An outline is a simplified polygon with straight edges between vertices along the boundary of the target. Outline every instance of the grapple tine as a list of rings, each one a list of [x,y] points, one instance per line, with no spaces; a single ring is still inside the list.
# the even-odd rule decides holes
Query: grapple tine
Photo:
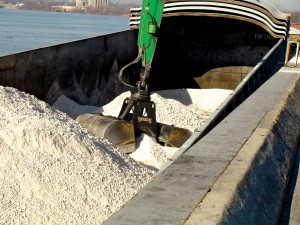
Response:
[[[78,116],[76,120],[84,127],[88,129],[97,136],[105,138],[109,140],[113,144],[117,146],[123,150],[123,153],[127,153],[135,151],[135,136],[133,123],[129,121],[122,120],[118,120],[117,118],[109,116],[104,116],[100,114],[94,114],[86,113]]]
[[[158,140],[163,143],[167,146],[180,148],[187,140],[191,137],[192,133],[190,130],[173,126],[174,125],[168,125],[159,123],[160,132],[159,135]]]

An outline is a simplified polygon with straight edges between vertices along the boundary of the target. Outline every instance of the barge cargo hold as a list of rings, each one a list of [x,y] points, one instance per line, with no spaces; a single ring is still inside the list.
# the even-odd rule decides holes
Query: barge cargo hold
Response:
[[[159,32],[159,37],[149,80],[149,87],[150,91],[187,88],[218,88],[234,90],[231,94],[210,117],[204,125],[198,128],[192,136],[148,185],[140,191],[139,195],[143,202],[131,201],[109,218],[105,224],[122,224],[122,222],[130,224],[159,224],[163,223],[176,224],[183,224],[209,191],[223,171],[229,164],[237,152],[230,152],[228,147],[228,154],[221,160],[213,176],[201,176],[197,173],[203,169],[202,156],[197,155],[196,146],[209,147],[206,143],[201,145],[201,140],[232,112],[261,86],[280,70],[283,65],[287,39],[289,35],[290,16],[279,11],[265,0],[252,0],[170,1],[166,0],[162,22]],[[125,65],[134,60],[138,53],[137,44],[137,37],[139,22],[139,9],[131,9],[130,30],[24,52],[0,57],[0,86],[13,87],[21,91],[31,94],[50,105],[56,102],[59,97],[63,95],[79,104],[97,106],[103,106],[127,90],[118,80],[118,73]],[[125,75],[126,81],[133,84],[138,80],[140,64],[130,68]],[[184,170],[180,169],[186,167],[194,179],[198,178],[191,188],[187,183],[181,183],[185,178]],[[156,199],[165,199],[173,197],[183,199],[179,205],[165,205]],[[171,183],[171,177],[175,176],[174,171],[179,171],[182,179]],[[134,210],[137,206],[142,212],[143,218],[137,218]],[[166,189],[158,189],[157,183],[169,185]],[[195,157],[196,161],[189,167],[189,157]],[[172,185],[179,187],[177,194],[172,189]],[[195,193],[200,198],[194,199],[191,192]],[[259,216],[260,211],[255,211],[255,216]],[[168,218],[163,212],[169,211]],[[290,172],[286,169],[284,177]],[[276,75],[275,79],[280,80],[280,76]],[[284,83],[278,89],[284,89]],[[233,140],[234,144],[238,145],[238,141]],[[270,198],[270,205],[275,200]],[[223,132],[220,139],[225,137]],[[144,208],[139,205],[148,206]],[[201,153],[205,153],[202,148]]]

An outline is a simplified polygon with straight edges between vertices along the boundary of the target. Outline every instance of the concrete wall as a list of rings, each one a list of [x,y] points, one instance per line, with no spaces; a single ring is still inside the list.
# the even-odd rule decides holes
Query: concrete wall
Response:
[[[122,224],[190,224],[203,224],[207,225],[214,224],[276,224],[279,217],[283,199],[288,182],[292,165],[299,142],[300,132],[300,73],[287,73],[279,71],[209,133],[205,136],[158,175],[120,210],[111,216],[104,224],[111,224],[115,225]]]
[[[202,224],[230,224],[234,225],[243,224],[277,224],[278,222],[285,193],[291,173],[291,169],[295,159],[295,155],[298,148],[300,137],[300,76],[282,73],[275,76],[274,81],[269,82],[269,88],[265,89],[265,95],[276,93],[270,91],[271,88],[277,89],[278,93],[275,102],[275,105],[269,109],[256,126],[253,132],[227,167],[198,206],[185,224],[198,224],[197,222],[202,221]],[[269,100],[274,101],[269,96],[263,99],[264,93],[258,93],[260,98],[261,104],[257,102],[258,107],[262,104],[270,105]],[[284,83],[287,90],[281,88],[279,82]],[[245,110],[244,112],[245,117],[251,116]]]

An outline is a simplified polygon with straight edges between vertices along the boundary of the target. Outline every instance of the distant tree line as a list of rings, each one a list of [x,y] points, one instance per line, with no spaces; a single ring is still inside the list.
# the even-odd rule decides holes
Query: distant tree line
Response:
[[[39,1],[31,0],[27,0],[23,2],[25,3],[24,4],[23,9],[33,10],[50,11],[52,10],[52,7],[50,6],[60,5],[64,5],[65,3],[65,1]],[[74,5],[75,7],[75,1],[74,4],[70,3],[67,5]],[[18,2],[20,2],[19,0]]]
[[[41,1],[35,0],[4,0],[5,3],[15,4],[18,3],[24,3],[23,9],[34,10],[38,10],[49,11],[53,10],[51,6],[64,5],[66,4],[70,6],[75,6],[75,0],[74,1],[62,0],[45,0]],[[113,15],[129,15],[130,9],[135,7],[139,7],[140,5],[132,3],[126,4],[114,3],[110,3],[110,5],[106,8],[100,9],[96,9],[88,8],[85,10],[79,10],[75,12],[92,14]],[[300,23],[300,10],[294,11],[288,11],[280,9],[283,11],[291,14],[291,23]]]
[[[131,7],[132,8],[139,7],[140,5],[132,3],[125,4],[115,3],[109,3],[111,4],[107,7],[102,9],[93,9],[91,8],[87,9],[85,13],[93,14],[110,15],[116,15],[129,16]]]
[[[40,1],[36,0],[6,0],[5,3],[14,4],[20,3],[24,3],[24,5],[22,9],[30,10],[51,11],[53,10],[51,6],[58,6],[62,5],[75,6],[75,1],[55,0]],[[115,3],[111,3],[108,7],[100,9],[89,8],[83,9],[74,10],[73,12],[80,13],[92,14],[107,15],[122,15],[126,16],[129,15],[131,7],[132,8],[141,6],[138,4],[131,3],[125,4]]]

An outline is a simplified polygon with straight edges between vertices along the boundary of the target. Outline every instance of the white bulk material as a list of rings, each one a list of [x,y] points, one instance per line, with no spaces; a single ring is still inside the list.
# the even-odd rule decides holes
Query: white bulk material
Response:
[[[155,102],[156,106],[157,121],[163,123],[189,129],[193,131],[203,123],[208,117],[224,100],[232,91],[231,90],[217,89],[176,89],[174,90],[169,90],[159,91],[151,94],[151,100]],[[147,135],[142,135],[137,141],[137,150],[133,153],[129,155],[137,161],[153,169],[159,170],[165,163],[177,150],[177,148],[167,147],[162,146],[157,143]],[[81,114],[83,112],[91,112],[96,109],[93,107],[80,105],[62,95],[53,105],[70,116]],[[120,111],[122,105],[125,98],[130,96],[130,92],[125,92],[106,105],[96,110],[106,115],[117,117]]]
[[[153,172],[138,163],[131,158],[120,153],[117,148],[104,139],[97,138],[65,114],[30,95],[24,93],[12,88],[0,87],[0,191],[0,208],[1,212],[0,224],[99,224],[116,211],[153,177]]]

